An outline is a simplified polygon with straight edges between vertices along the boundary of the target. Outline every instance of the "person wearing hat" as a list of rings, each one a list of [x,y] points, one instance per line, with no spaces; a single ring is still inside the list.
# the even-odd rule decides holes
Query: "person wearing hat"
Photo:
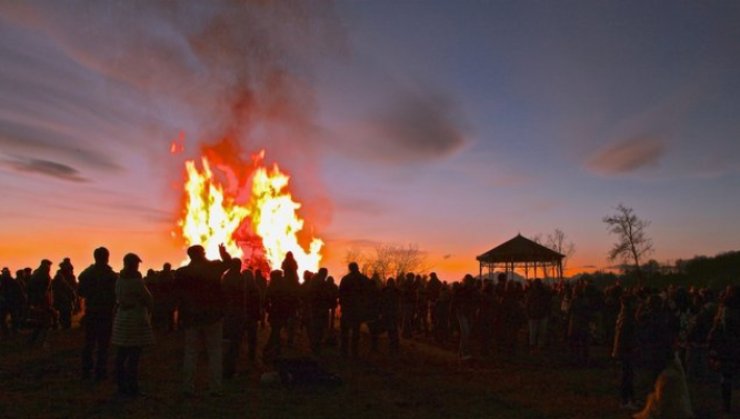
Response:
[[[119,396],[139,396],[138,372],[139,362],[143,347],[153,345],[154,340],[150,318],[153,307],[153,298],[146,286],[139,270],[141,259],[135,253],[127,253],[123,260],[124,266],[119,275],[115,288],[117,306],[112,335],[112,343],[117,346],[117,351],[115,363],[115,371]]]
[[[85,342],[82,353],[82,379],[91,379],[91,373],[94,367],[96,381],[106,380],[107,376],[108,349],[110,344],[114,310],[116,302],[115,289],[117,275],[109,265],[109,251],[104,247],[99,247],[93,252],[95,263],[87,268],[80,274],[78,292],[80,297],[85,299],[85,312],[82,322],[85,332]],[[96,352],[96,359],[93,361],[93,352]]]

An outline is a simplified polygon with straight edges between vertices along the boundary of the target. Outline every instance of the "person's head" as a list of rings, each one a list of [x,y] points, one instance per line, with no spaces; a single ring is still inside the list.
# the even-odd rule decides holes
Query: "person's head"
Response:
[[[393,277],[389,277],[386,283],[386,286],[390,288],[395,288],[395,281]]]
[[[229,263],[229,269],[236,272],[240,272],[241,270],[242,265],[242,261],[238,258],[232,258]]]
[[[348,268],[351,273],[355,273],[359,272],[359,267],[357,263],[355,262],[351,262],[350,264],[349,262]]]
[[[9,268],[5,267],[2,270],[1,274],[3,277],[7,277],[10,276],[10,272]]]
[[[156,276],[156,273],[154,269],[148,269],[147,272],[147,277],[149,277],[151,278]]]
[[[470,274],[466,274],[463,279],[463,284],[467,286],[475,286],[475,278]]]
[[[128,253],[124,256],[123,261],[124,269],[130,271],[138,271],[139,266],[142,261],[139,256],[134,253]]]
[[[51,267],[53,263],[49,260],[47,259],[43,259],[40,264],[39,269],[40,271],[45,272],[49,272],[51,271]]]
[[[335,281],[333,276],[329,276],[327,279],[327,282],[334,285]]]
[[[107,265],[109,262],[109,258],[110,254],[107,248],[103,247],[99,247],[94,250],[93,254],[94,258],[96,264],[101,265]]]
[[[163,268],[163,272],[167,272],[171,271],[171,264],[169,263],[164,263]]]
[[[200,245],[192,245],[187,250],[187,254],[191,261],[202,261],[206,259],[205,249]]]
[[[294,260],[294,256],[291,250],[286,253],[285,259],[288,260]]]
[[[436,272],[431,272],[430,275],[430,280],[438,280],[438,278]]]
[[[504,273],[499,273],[497,277],[498,282],[501,283],[505,283],[507,280],[507,275]]]
[[[328,276],[328,269],[324,267],[321,267],[318,272],[319,277],[323,279],[326,279]]]

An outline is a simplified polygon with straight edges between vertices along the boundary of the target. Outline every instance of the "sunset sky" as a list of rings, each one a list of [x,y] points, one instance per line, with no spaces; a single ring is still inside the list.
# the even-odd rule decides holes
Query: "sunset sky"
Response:
[[[184,259],[184,243],[172,236],[181,206],[184,160],[198,157],[201,147],[233,134],[248,155],[265,148],[267,162],[276,162],[292,176],[294,196],[304,204],[302,215],[327,245],[326,264],[340,276],[347,248],[371,248],[375,243],[416,244],[427,253],[427,265],[450,281],[479,269],[475,257],[519,233],[529,237],[562,229],[577,248],[568,273],[608,268],[607,252],[613,242],[601,219],[622,202],[652,222],[648,231],[655,243],[655,260],[666,261],[740,249],[740,3],[665,2],[387,1],[298,2],[293,6],[263,2],[68,1],[0,1],[0,267],[38,266],[39,259],[71,257],[78,270],[91,262],[92,249],[103,244],[112,250],[112,265],[119,269],[124,252],[137,251],[147,268]],[[184,137],[185,152],[171,155],[170,143]]]

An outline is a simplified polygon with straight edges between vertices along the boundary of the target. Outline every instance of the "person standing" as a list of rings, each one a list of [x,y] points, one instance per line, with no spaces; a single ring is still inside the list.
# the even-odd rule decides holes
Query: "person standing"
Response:
[[[223,276],[222,281],[222,286],[224,298],[225,315],[224,322],[224,339],[228,342],[224,358],[224,377],[228,379],[233,378],[236,374],[236,363],[238,359],[246,327],[246,293],[245,278],[241,272],[242,261],[236,258],[231,260],[229,268]]]
[[[353,262],[348,265],[349,273],[341,279],[339,287],[339,303],[341,307],[340,332],[340,347],[342,355],[346,357],[351,353],[353,357],[358,356],[360,334],[360,328],[362,320],[363,314],[364,295],[363,294],[364,284],[370,280],[360,272],[357,263]],[[351,345],[350,342],[350,333],[351,335]]]
[[[731,411],[732,387],[732,382],[740,369],[740,286],[734,286],[727,289],[715,320],[715,324],[709,334],[709,340],[710,358],[713,364],[721,374],[721,393],[724,412],[729,415]]]
[[[612,357],[621,363],[621,372],[620,393],[621,403],[620,408],[628,410],[638,410],[635,403],[634,380],[634,370],[638,346],[637,343],[637,327],[635,315],[636,309],[636,304],[635,297],[628,293],[623,293],[621,297],[621,307],[615,322],[615,329],[612,352]]]
[[[112,343],[118,347],[115,362],[115,370],[119,396],[139,396],[138,376],[139,362],[143,347],[153,345],[154,339],[150,319],[153,307],[153,297],[145,285],[139,269],[141,260],[135,253],[127,253],[123,260],[124,266],[116,283],[115,289],[117,308],[112,335]]]
[[[50,273],[52,262],[44,258],[36,270],[33,271],[28,284],[28,293],[29,315],[33,322],[33,332],[30,338],[29,342],[33,344],[40,339],[43,344],[45,344],[46,333],[51,326],[55,317],[55,313],[52,307],[52,296],[50,290],[51,278]]]
[[[185,331],[183,393],[187,396],[195,395],[195,376],[197,360],[197,341],[200,336],[204,336],[208,355],[209,371],[209,389],[212,395],[220,395],[222,390],[223,353],[222,348],[224,311],[221,278],[224,272],[228,269],[231,258],[222,244],[219,249],[222,261],[211,261],[206,258],[205,249],[198,244],[188,248],[187,252],[191,263],[176,270],[176,288],[179,293],[179,312],[181,323]]]
[[[104,247],[98,247],[94,252],[95,263],[84,270],[79,277],[79,296],[85,300],[85,312],[82,323],[85,331],[85,342],[82,353],[82,379],[90,379],[94,368],[96,381],[101,381],[107,378],[108,351],[110,343],[115,304],[116,300],[115,287],[117,276],[109,265],[109,251]],[[96,351],[97,359],[93,360],[93,351]]]
[[[51,287],[53,298],[53,305],[59,315],[59,323],[62,329],[67,330],[71,328],[72,313],[75,305],[76,299],[75,292],[63,273],[63,264],[61,264],[62,268],[57,273],[51,283]]]

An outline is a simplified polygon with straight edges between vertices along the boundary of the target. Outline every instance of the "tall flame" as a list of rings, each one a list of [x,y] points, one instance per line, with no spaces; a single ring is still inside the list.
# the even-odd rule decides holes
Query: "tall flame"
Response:
[[[232,256],[241,258],[245,264],[265,269],[280,269],[283,260],[288,252],[292,252],[300,270],[317,271],[321,261],[322,239],[312,238],[307,250],[299,243],[298,234],[304,228],[304,220],[297,214],[302,205],[295,201],[288,189],[290,177],[281,171],[276,163],[269,170],[262,165],[264,150],[253,158],[254,170],[248,175],[238,179],[237,173],[242,173],[246,165],[236,168],[216,164],[216,168],[231,184],[223,185],[213,173],[212,165],[208,158],[202,157],[200,170],[194,161],[186,161],[185,205],[182,217],[178,223],[183,237],[188,245],[199,244],[203,246],[209,259],[219,259],[219,246],[222,242]]]

